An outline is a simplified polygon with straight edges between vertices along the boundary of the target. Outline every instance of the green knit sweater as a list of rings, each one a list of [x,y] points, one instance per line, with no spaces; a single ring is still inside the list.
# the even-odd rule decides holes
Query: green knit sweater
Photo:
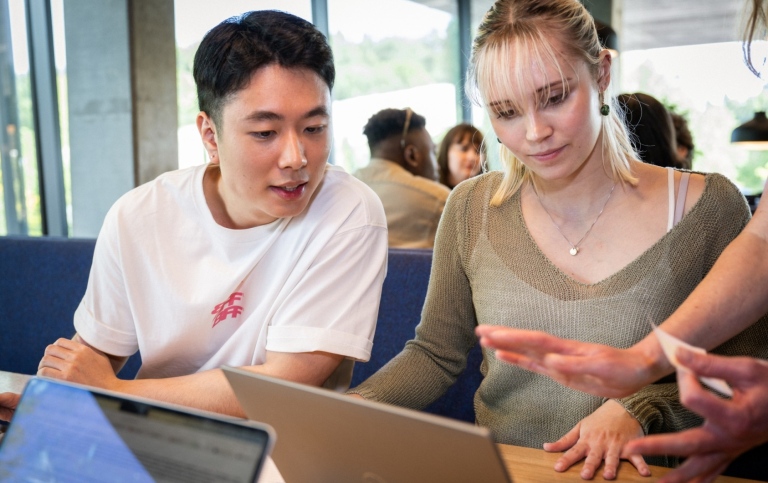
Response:
[[[416,338],[408,342],[401,353],[353,391],[369,399],[421,410],[443,394],[465,367],[467,354],[477,341],[474,330],[478,323],[545,331],[560,337],[626,348],[643,339],[651,330],[650,322],[661,323],[681,304],[706,274],[722,251],[742,229],[750,217],[746,202],[734,185],[721,175],[708,174],[701,198],[680,223],[634,261],[605,280],[590,285],[568,277],[542,254],[523,222],[519,192],[497,208],[488,205],[501,180],[501,172],[492,172],[459,185],[450,195],[438,232],[429,287]],[[497,442],[539,448],[543,443],[555,441],[604,403],[604,399],[573,390],[545,377],[497,360],[491,351],[485,350],[481,371],[484,378],[474,398],[477,424],[490,428]],[[646,433],[675,431],[701,424],[701,419],[680,405],[675,383],[653,384],[618,402],[637,418]],[[714,351],[729,354],[746,354],[768,359],[768,317]],[[675,460],[648,459],[655,464],[669,464]]]

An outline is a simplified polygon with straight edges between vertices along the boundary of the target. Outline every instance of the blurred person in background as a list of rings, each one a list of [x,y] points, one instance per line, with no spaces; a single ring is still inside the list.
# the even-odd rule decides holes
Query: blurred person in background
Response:
[[[692,169],[692,163],[695,147],[691,133],[688,127],[688,123],[684,116],[671,111],[670,113],[675,131],[676,138],[679,167],[683,169]]]
[[[455,126],[448,131],[440,144],[437,159],[439,171],[439,181],[451,189],[463,181],[481,173],[486,159],[486,149],[482,133],[474,125],[463,123]]]
[[[436,231],[450,190],[437,181],[437,167],[435,159],[435,145],[426,127],[426,121],[424,117],[407,108],[403,109],[384,109],[373,115],[366,124],[363,131],[367,138],[372,158],[368,165],[355,171],[354,175],[373,189],[382,201],[387,220],[389,246],[397,248],[433,248]]]
[[[629,131],[636,150],[642,161],[662,167],[681,168],[678,158],[675,131],[670,113],[660,101],[650,95],[638,92],[639,93],[625,93],[617,96],[617,100],[624,111],[626,126]]]

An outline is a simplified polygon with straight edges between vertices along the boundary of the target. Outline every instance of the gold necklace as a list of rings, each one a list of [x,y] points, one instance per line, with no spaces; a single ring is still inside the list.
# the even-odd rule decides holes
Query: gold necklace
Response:
[[[569,252],[571,256],[576,256],[579,251],[579,247],[592,230],[595,225],[602,214],[614,191],[616,183],[614,182],[609,194],[600,211],[584,235],[579,240],[576,244],[571,243],[562,231],[560,227],[554,220],[551,214],[543,204],[536,188],[532,185],[535,194],[539,203],[546,213],[557,230],[566,241],[570,247]]]

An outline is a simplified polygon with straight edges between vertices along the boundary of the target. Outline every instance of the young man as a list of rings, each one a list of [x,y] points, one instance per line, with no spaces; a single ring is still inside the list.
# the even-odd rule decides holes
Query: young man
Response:
[[[219,367],[227,365],[314,385],[351,377],[351,361],[369,359],[387,256],[386,220],[379,200],[369,188],[340,169],[325,164],[331,148],[331,92],[335,74],[331,50],[324,36],[309,23],[288,13],[258,10],[223,22],[206,34],[195,57],[194,70],[200,108],[196,124],[211,161],[208,165],[167,173],[123,196],[110,210],[98,239],[87,291],[75,314],[76,335],[72,340],[60,339],[47,348],[37,374],[233,415],[243,414]],[[128,356],[139,350],[143,363],[136,380],[120,380],[115,375]]]
[[[382,200],[387,219],[389,234],[389,246],[401,248],[433,248],[437,227],[450,191],[447,187],[437,182],[437,166],[435,156],[435,146],[425,127],[426,119],[409,109],[384,109],[371,117],[364,128],[371,153],[371,160],[367,166],[356,171],[354,175],[371,187]]]

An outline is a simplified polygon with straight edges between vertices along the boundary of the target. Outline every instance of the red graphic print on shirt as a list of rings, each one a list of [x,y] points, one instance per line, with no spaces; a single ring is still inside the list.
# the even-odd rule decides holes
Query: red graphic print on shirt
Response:
[[[215,306],[215,307],[211,313],[215,315],[212,327],[214,327],[219,323],[230,317],[235,318],[243,312],[243,307],[234,303],[243,298],[243,292],[235,292],[231,294],[227,300]]]

